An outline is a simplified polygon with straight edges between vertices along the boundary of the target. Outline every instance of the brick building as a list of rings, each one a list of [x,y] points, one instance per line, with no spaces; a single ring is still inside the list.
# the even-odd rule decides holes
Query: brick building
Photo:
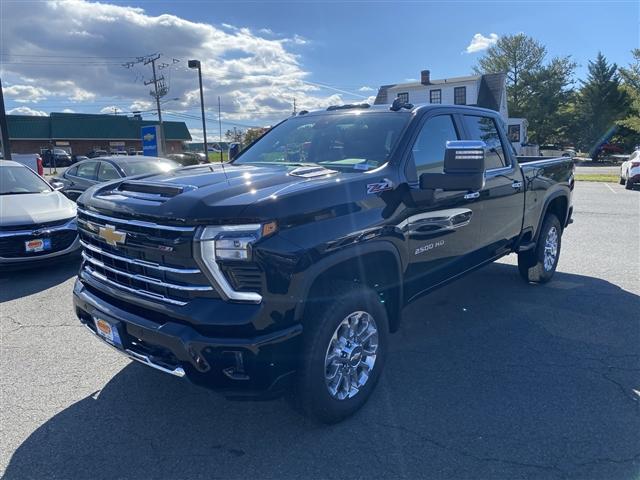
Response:
[[[105,150],[109,152],[126,151],[142,151],[140,127],[157,124],[157,122],[143,120],[138,116],[131,117],[114,115],[63,113],[51,113],[50,116],[7,115],[7,119],[11,149],[15,153],[39,153],[52,146],[63,149],[72,154],[84,155],[93,150]],[[192,140],[185,122],[163,121],[166,142],[167,153],[179,153],[183,151],[183,143]]]

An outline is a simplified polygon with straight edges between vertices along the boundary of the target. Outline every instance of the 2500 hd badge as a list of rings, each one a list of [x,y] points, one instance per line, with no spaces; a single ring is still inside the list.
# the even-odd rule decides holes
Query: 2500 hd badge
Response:
[[[272,396],[293,388],[301,411],[323,422],[338,422],[362,408],[377,384],[388,356],[390,334],[400,328],[401,311],[410,301],[456,277],[511,253],[517,254],[519,271],[526,282],[547,282],[553,277],[560,253],[562,234],[571,221],[574,182],[571,158],[515,157],[497,112],[466,106],[426,105],[414,106],[397,101],[391,106],[348,105],[315,112],[303,112],[282,122],[225,165],[206,164],[93,186],[78,199],[78,225],[83,248],[83,261],[73,293],[76,315],[98,338],[145,365],[207,387],[221,390],[230,396]]]

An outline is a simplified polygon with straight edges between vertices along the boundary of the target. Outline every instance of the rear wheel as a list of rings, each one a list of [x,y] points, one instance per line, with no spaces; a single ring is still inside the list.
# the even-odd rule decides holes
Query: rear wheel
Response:
[[[619,180],[619,184],[621,185],[625,185],[625,183],[626,183],[624,178],[621,176]]]
[[[297,403],[304,413],[324,423],[336,423],[353,414],[365,404],[374,389],[382,370],[386,357],[389,326],[386,312],[374,290],[358,284],[341,283],[323,295],[329,302],[318,305],[305,322],[303,358],[297,384]]]
[[[560,255],[562,230],[561,225],[557,217],[553,213],[548,213],[544,220],[536,246],[534,250],[518,254],[518,266],[520,274],[527,282],[540,283],[545,283],[551,280],[555,272]]]
[[[625,189],[628,190],[633,190],[634,186],[630,179],[627,179],[625,185]]]

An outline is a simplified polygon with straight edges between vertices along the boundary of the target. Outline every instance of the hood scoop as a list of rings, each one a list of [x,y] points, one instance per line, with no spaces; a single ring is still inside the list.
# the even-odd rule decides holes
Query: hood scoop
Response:
[[[100,196],[119,195],[127,197],[147,200],[158,201],[162,202],[186,192],[195,190],[197,187],[190,185],[174,185],[158,182],[153,182],[129,180],[121,183],[115,188],[100,195]]]
[[[326,168],[322,166],[305,166],[296,168],[288,173],[288,175],[293,176],[305,178],[313,178],[337,173],[337,171]]]

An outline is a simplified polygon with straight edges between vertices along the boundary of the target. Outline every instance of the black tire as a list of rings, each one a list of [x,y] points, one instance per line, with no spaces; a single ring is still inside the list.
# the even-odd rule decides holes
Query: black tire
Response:
[[[625,185],[626,182],[625,181],[623,177],[620,177],[619,184],[621,185]]]
[[[627,178],[625,185],[625,189],[628,190],[633,190],[634,186],[634,184],[628,179]]]
[[[309,307],[313,310],[305,322],[305,329],[303,335],[303,353],[295,391],[295,401],[298,407],[304,414],[321,422],[329,424],[338,422],[353,414],[365,404],[374,389],[381,374],[386,358],[388,345],[389,325],[386,311],[375,291],[360,284],[344,282],[339,283],[324,290],[322,297],[326,300]],[[327,370],[325,363],[328,350],[335,333],[343,321],[355,312],[365,312],[371,315],[377,328],[378,340],[375,360],[366,381],[352,397],[341,399],[335,398],[329,391],[325,378]]]
[[[562,230],[560,222],[556,216],[551,213],[547,213],[543,222],[542,226],[535,249],[530,251],[518,254],[518,264],[519,272],[525,281],[535,283],[545,283],[551,280],[556,270],[561,250],[561,242]],[[556,246],[556,251],[552,262],[548,261],[545,265],[545,248],[548,240],[552,243],[553,232],[555,228]]]

